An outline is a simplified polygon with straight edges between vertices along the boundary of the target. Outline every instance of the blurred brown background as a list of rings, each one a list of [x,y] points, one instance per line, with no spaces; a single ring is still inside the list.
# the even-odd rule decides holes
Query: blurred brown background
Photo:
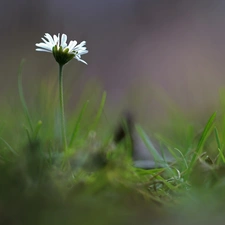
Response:
[[[225,85],[225,2],[221,0],[125,0],[41,0],[37,1],[23,0],[18,1],[14,0],[2,1],[0,30],[1,31],[0,78],[1,98],[17,96],[17,72],[19,64],[22,58],[26,59],[23,74],[25,88],[30,90],[42,79],[47,80],[55,76],[57,80],[58,67],[53,58],[50,54],[35,52],[35,43],[39,43],[45,32],[52,34],[66,33],[69,40],[74,39],[78,41],[86,40],[89,53],[82,57],[88,62],[88,66],[73,60],[65,69],[65,88],[71,90],[69,105],[74,106],[79,99],[82,92],[88,82],[92,88],[89,94],[94,95],[97,89],[93,88],[95,86],[107,91],[107,100],[106,111],[117,113],[125,108],[132,108],[140,118],[151,117],[154,122],[161,121],[161,117],[166,115],[166,107],[174,107],[168,99],[170,99],[185,112],[202,117],[203,113],[217,110],[217,104],[219,100],[219,89]]]

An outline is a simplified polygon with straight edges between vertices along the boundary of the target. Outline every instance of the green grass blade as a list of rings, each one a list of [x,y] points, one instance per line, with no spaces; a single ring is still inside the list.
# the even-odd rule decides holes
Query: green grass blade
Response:
[[[189,166],[188,170],[187,175],[190,174],[191,171],[196,161],[198,156],[201,154],[203,147],[205,143],[205,142],[210,134],[211,133],[213,124],[216,116],[216,112],[214,113],[213,113],[207,122],[206,126],[205,127],[198,143],[197,147],[189,165]]]
[[[221,149],[219,147],[218,149],[219,153],[219,156],[218,165],[222,159],[223,165],[225,162],[225,158],[223,153]]]
[[[222,147],[221,143],[217,128],[215,126],[214,130],[217,144],[218,148],[217,148],[219,152],[219,157],[217,161],[218,164],[220,164],[221,160],[224,164],[225,163],[225,159],[222,149],[221,145]]]
[[[89,100],[85,102],[81,110],[81,112],[80,112],[77,120],[73,130],[69,144],[69,148],[71,148],[75,139],[77,133],[79,129],[80,123],[82,119],[83,115],[85,112],[89,102]]]
[[[152,154],[155,161],[156,162],[160,162],[164,161],[162,157],[155,148],[153,144],[150,139],[145,132],[141,127],[142,126],[137,125],[136,127],[137,131],[141,138],[144,142],[144,143],[148,149]]]
[[[102,97],[99,108],[93,123],[89,130],[89,131],[94,130],[95,130],[98,124],[102,114],[106,100],[106,95],[107,97],[106,91],[104,91]]]
[[[23,127],[27,135],[27,137],[29,141],[29,143],[32,143],[32,140],[30,135],[29,130],[24,124]]]
[[[188,164],[186,159],[184,155],[179,149],[175,148],[173,149],[175,150],[180,154],[186,168],[188,168]]]
[[[30,130],[31,130],[33,136],[34,131],[31,119],[25,99],[22,86],[22,71],[23,65],[25,61],[26,60],[22,60],[19,67],[18,74],[18,88],[20,100],[22,104],[23,110],[26,118],[29,125]]]
[[[0,136],[0,139],[3,143],[4,141],[4,143],[13,154],[17,156],[19,155],[9,144],[9,143],[2,138]]]
[[[217,143],[218,148],[221,149],[221,142],[219,137],[217,128],[215,126],[214,130]]]
[[[182,154],[181,151],[177,148],[171,147],[174,145],[171,141],[166,138],[161,136],[161,135],[158,134],[154,136],[158,139],[156,140],[158,140],[165,146],[174,158],[174,160],[175,158],[177,162],[178,160],[179,162],[180,158],[177,153],[178,150],[181,155]]]
[[[42,121],[39,120],[35,128],[34,133],[34,138],[36,139],[40,130],[40,129],[42,126]]]

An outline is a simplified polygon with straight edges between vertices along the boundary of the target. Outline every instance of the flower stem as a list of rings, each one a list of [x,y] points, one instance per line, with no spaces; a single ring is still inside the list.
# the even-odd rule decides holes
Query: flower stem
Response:
[[[66,130],[65,126],[65,122],[64,107],[63,90],[63,65],[59,64],[59,94],[60,108],[60,112],[61,128],[62,142],[64,146],[64,150],[68,149],[67,148]]]

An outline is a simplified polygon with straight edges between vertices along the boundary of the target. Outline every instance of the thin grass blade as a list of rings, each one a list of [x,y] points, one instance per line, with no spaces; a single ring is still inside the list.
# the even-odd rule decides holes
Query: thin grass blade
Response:
[[[208,137],[212,131],[212,129],[216,115],[216,111],[215,113],[213,113],[207,122],[202,134],[198,143],[197,147],[189,165],[188,171],[187,172],[187,176],[191,172],[196,161],[198,156],[201,154],[203,147]]]
[[[104,91],[102,96],[99,108],[93,123],[90,128],[89,131],[94,130],[95,130],[98,124],[100,119],[103,112],[104,106],[106,101],[106,97],[107,97],[106,91]]]
[[[71,138],[69,144],[69,148],[71,148],[76,137],[76,135],[79,129],[82,118],[85,112],[89,102],[89,100],[85,102],[82,108],[80,113],[79,114],[78,118],[74,127]]]
[[[152,154],[155,161],[156,162],[163,162],[165,161],[161,155],[160,155],[156,149],[148,136],[145,132],[141,127],[142,126],[137,125],[136,127],[137,131],[141,138],[144,142],[144,143],[148,149]]]
[[[40,129],[42,126],[42,121],[39,120],[35,128],[34,133],[34,138],[36,139],[40,130]]]
[[[221,161],[224,163],[225,163],[225,158],[222,150],[222,146],[218,132],[217,128],[215,126],[214,130],[216,139],[217,145],[218,148],[217,148],[219,152],[219,156],[217,162],[219,165]]]
[[[0,139],[8,148],[14,155],[18,156],[19,154],[10,146],[8,142],[1,137],[0,138]]]
[[[25,60],[22,60],[19,67],[18,74],[18,88],[20,100],[22,104],[23,110],[28,123],[30,129],[32,133],[32,137],[34,132],[34,131],[31,118],[29,113],[27,105],[25,99],[22,86],[22,70]]]

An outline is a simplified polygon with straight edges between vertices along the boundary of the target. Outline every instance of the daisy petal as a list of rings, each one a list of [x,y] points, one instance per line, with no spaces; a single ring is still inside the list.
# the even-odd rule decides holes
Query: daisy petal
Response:
[[[84,50],[80,52],[77,53],[80,55],[87,54],[88,52],[88,50]]]
[[[82,41],[81,43],[76,46],[76,48],[80,48],[84,46],[86,43],[86,41]],[[86,47],[85,46],[85,48],[86,48]]]
[[[49,45],[44,43],[37,43],[36,46],[42,48],[51,50],[52,48],[53,47]]]
[[[74,58],[75,58],[79,61],[82,62],[87,65],[87,62],[86,62],[79,57],[78,56],[77,54]]]
[[[49,41],[44,38],[40,38],[47,44],[47,43],[51,43]]]
[[[73,50],[77,43],[77,41],[70,41],[69,45],[66,47],[69,48],[69,52],[71,52]]]
[[[43,49],[37,48],[36,51],[40,51],[47,52],[51,53],[52,51],[45,49]]]
[[[49,33],[45,33],[45,37],[50,43],[54,44],[54,41],[52,37]]]
[[[67,43],[67,35],[66,34],[62,34],[61,41],[61,45],[63,48],[63,49],[67,46],[66,41]]]
[[[54,35],[53,38],[53,43],[56,45],[59,41],[59,33],[58,36]]]

